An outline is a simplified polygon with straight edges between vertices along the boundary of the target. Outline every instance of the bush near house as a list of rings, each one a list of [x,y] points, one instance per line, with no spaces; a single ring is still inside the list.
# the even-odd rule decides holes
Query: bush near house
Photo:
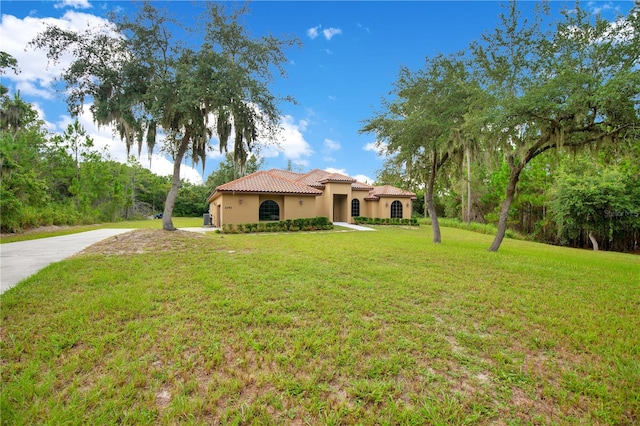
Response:
[[[419,226],[417,218],[406,219],[394,218],[373,218],[357,216],[358,217],[353,217],[354,223],[358,225],[396,225],[415,226]]]
[[[271,232],[289,232],[306,231],[329,230],[333,229],[333,224],[329,221],[328,217],[321,217],[307,218],[268,222],[241,224],[236,225],[232,224],[225,224],[219,232],[222,233],[229,233],[233,234],[240,233]]]

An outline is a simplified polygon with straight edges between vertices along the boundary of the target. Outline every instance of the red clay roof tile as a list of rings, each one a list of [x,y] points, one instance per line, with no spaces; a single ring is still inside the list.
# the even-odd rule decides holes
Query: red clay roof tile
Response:
[[[243,192],[266,193],[283,193],[296,194],[321,195],[322,191],[293,181],[282,177],[277,173],[270,171],[259,171],[246,176],[219,186],[216,188],[216,192]]]
[[[365,183],[359,182],[355,179],[345,175],[316,169],[304,174],[278,169],[272,169],[267,171],[259,171],[219,186],[218,186],[208,199],[212,199],[216,192],[274,193],[287,194],[321,195],[325,183],[336,182],[350,183],[353,190],[369,190],[369,195],[364,199],[369,200],[377,200],[381,197],[396,197],[416,199],[415,193],[407,191],[388,185],[374,187]]]

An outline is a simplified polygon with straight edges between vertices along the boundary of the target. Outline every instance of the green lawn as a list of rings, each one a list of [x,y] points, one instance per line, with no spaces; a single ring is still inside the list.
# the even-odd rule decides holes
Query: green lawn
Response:
[[[78,256],[53,265],[1,296],[2,424],[10,424],[478,424],[637,424],[640,420],[640,257],[618,253],[581,251],[507,239],[497,254],[487,252],[492,236],[443,227],[443,245],[432,245],[430,226],[411,229],[379,227],[377,232],[328,231],[315,233],[234,235],[156,232],[155,252]]]

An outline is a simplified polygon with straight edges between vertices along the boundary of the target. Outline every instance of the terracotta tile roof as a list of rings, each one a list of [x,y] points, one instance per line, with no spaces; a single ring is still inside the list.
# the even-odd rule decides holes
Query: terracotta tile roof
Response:
[[[275,176],[279,177],[293,181],[295,181],[302,176],[300,173],[298,173],[290,171],[278,169],[269,169],[271,170],[267,171]]]
[[[326,176],[331,174],[327,172],[319,169],[315,169],[305,174],[300,175],[296,182],[307,185],[319,188],[324,188],[324,185],[320,181]]]
[[[218,186],[214,192],[236,192],[259,193],[275,193],[294,194],[317,195],[321,195],[322,191],[293,181],[282,177],[280,173],[270,170],[268,171],[259,171],[225,184]]]
[[[361,182],[357,181],[352,183],[352,189],[357,190],[365,190],[370,191],[374,189],[374,187],[368,184]]]
[[[334,182],[337,183],[353,183],[357,181],[355,179],[348,176],[337,173],[330,173],[332,174],[328,174],[319,182],[322,183]]]
[[[417,198],[415,193],[408,191],[389,185],[385,185],[381,186],[374,187],[369,193],[368,199],[374,200],[383,197],[389,197],[410,198],[415,201]]]
[[[231,192],[252,193],[271,193],[305,195],[315,196],[321,195],[326,183],[350,183],[353,190],[365,190],[370,192],[364,200],[378,200],[382,197],[395,197],[416,199],[416,195],[412,192],[403,190],[389,185],[376,187],[360,182],[355,179],[345,175],[316,169],[304,174],[278,169],[273,169],[266,171],[259,171],[219,186],[214,191],[207,200],[211,201],[217,193]]]

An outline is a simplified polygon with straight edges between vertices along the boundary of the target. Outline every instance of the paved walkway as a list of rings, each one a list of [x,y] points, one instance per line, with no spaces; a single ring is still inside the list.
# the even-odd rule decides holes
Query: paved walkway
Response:
[[[374,231],[376,230],[368,227],[352,224],[351,224],[344,222],[334,222],[334,226],[335,225],[352,229],[360,231]]]
[[[74,234],[4,244],[0,244],[0,294],[52,263],[62,260],[75,254],[87,247],[106,238],[131,231],[131,229],[101,229]]]

